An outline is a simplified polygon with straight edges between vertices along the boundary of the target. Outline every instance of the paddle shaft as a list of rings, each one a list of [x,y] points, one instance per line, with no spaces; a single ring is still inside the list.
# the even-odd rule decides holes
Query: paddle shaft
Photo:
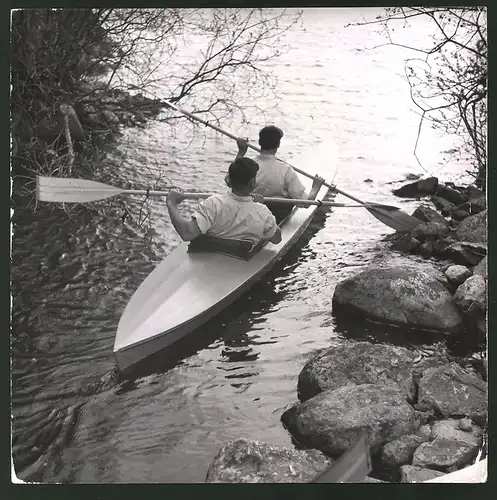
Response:
[[[350,205],[326,201],[314,200],[291,199],[287,198],[264,197],[264,202],[282,204],[296,204],[325,206],[342,207],[354,207],[361,208],[365,205]],[[159,196],[167,196],[168,192],[164,191],[130,190],[123,190],[118,194],[136,195]],[[184,192],[183,195],[188,199],[197,199],[206,198],[212,195],[211,193],[206,193]],[[374,204],[369,204],[365,206],[369,206],[374,207]]]

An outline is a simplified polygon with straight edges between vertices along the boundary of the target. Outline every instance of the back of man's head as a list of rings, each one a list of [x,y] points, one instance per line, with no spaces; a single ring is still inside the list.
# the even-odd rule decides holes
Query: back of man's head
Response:
[[[253,178],[255,179],[259,166],[255,161],[247,157],[240,157],[231,164],[229,168],[229,178],[231,187],[235,189],[244,189],[248,187]]]
[[[279,148],[281,139],[284,135],[282,130],[275,126],[271,125],[265,127],[260,130],[259,135],[259,144],[262,149],[267,150],[275,149]]]

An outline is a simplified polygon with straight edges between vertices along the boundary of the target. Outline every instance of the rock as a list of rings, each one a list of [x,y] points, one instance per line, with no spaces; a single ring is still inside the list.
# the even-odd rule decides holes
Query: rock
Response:
[[[433,241],[426,241],[420,246],[419,251],[419,253],[426,258],[430,257],[434,250],[435,246]]]
[[[207,472],[206,483],[297,483],[308,482],[332,463],[320,452],[316,450],[309,450],[303,451],[279,447],[260,442],[243,439],[237,439],[222,447],[211,464]]]
[[[421,444],[415,451],[413,456],[412,465],[438,470],[444,472],[451,472],[467,465],[474,459],[477,453],[469,446],[463,442],[438,438],[433,441]]]
[[[454,240],[450,238],[445,238],[447,239],[438,239],[433,242],[432,246],[433,248],[432,252],[436,255],[443,255],[444,253],[450,245],[454,243]]]
[[[473,274],[477,275],[475,274],[481,275],[485,277],[488,277],[488,269],[487,264],[488,260],[486,255],[480,262],[473,270]]]
[[[446,222],[442,223],[438,222],[424,222],[415,227],[411,232],[411,236],[416,239],[422,242],[428,237],[432,237],[443,238],[449,234],[449,230],[448,226]]]
[[[486,384],[474,374],[463,369],[455,362],[445,366],[430,368],[423,372],[423,375],[418,384],[418,403],[431,408],[438,414],[446,418],[451,417],[468,417],[480,425],[485,424],[487,413],[487,395]]]
[[[452,260],[454,263],[467,266],[475,266],[480,263],[487,253],[487,248],[486,244],[465,242],[466,241],[461,241],[450,244],[445,250],[440,252],[440,255],[445,258]]]
[[[425,405],[421,405],[417,403],[413,405],[415,410],[416,416],[421,426],[429,425],[435,418],[435,414],[434,410],[430,408]]]
[[[456,206],[443,198],[438,196],[432,196],[431,199],[432,202],[435,206],[441,213],[444,216],[448,216],[451,214],[455,207]]]
[[[437,477],[445,475],[445,473],[422,467],[409,465],[405,465],[400,468],[400,473],[401,477],[400,482],[403,483],[419,483],[433,479]]]
[[[472,272],[467,267],[459,265],[453,265],[448,268],[445,272],[445,274],[450,283],[457,287],[463,283],[468,277],[472,276]]]
[[[436,195],[446,200],[455,205],[461,205],[466,201],[466,197],[457,190],[450,187],[446,185],[442,186],[439,185],[436,191]]]
[[[453,211],[451,215],[452,219],[458,222],[459,222],[465,219],[471,215],[468,211],[458,209],[458,210]]]
[[[434,222],[443,224],[447,223],[444,217],[435,210],[430,207],[426,205],[421,205],[413,212],[412,216],[415,217],[424,222]]]
[[[316,448],[333,457],[337,457],[350,448],[367,429],[372,454],[379,451],[384,444],[406,434],[414,433],[419,425],[412,407],[406,402],[405,397],[399,390],[389,386],[368,384],[361,385],[345,386],[323,392],[301,404],[297,404],[286,410],[281,417],[283,423],[295,439],[307,446]]]
[[[483,432],[481,428],[477,426],[472,426],[470,418],[465,420],[469,420],[471,427],[471,431],[464,431],[459,428],[460,419],[448,419],[435,422],[432,427],[431,440],[439,439],[443,439],[462,442],[469,446],[473,451],[477,452],[481,447],[483,439]]]
[[[374,267],[380,269],[397,268],[408,269],[413,271],[421,271],[427,274],[440,283],[448,289],[452,289],[444,273],[438,269],[431,263],[424,260],[415,260],[410,257],[402,255],[388,253],[379,255],[378,258],[372,261],[370,267]]]
[[[408,400],[413,400],[416,390],[412,376],[413,363],[415,356],[412,351],[404,348],[381,344],[372,344],[368,342],[342,342],[319,354],[307,362],[300,374],[298,380],[298,393],[301,401],[305,401],[326,390],[333,390],[345,385],[374,384],[379,384],[391,386],[401,390]]]
[[[459,420],[459,424],[458,424],[460,429],[465,432],[471,432],[473,429],[473,425],[471,419],[467,418],[464,418]]]
[[[485,197],[485,193],[480,189],[473,185],[468,185],[466,188],[466,193],[469,199],[484,197]]]
[[[395,190],[393,190],[393,194],[400,197],[415,198],[419,198],[428,195],[432,195],[435,191],[438,185],[438,179],[435,177],[431,177],[429,178],[423,179],[403,186]]]
[[[460,223],[457,229],[457,233],[460,240],[475,243],[487,243],[488,239],[487,220],[487,209],[477,214],[468,217]]]
[[[469,312],[474,312],[485,313],[487,306],[486,297],[487,293],[486,286],[486,280],[481,274],[475,274],[463,282],[458,288],[454,296],[454,300],[457,306],[466,314]]]
[[[386,444],[383,449],[381,455],[381,462],[384,467],[394,469],[406,464],[410,464],[414,453],[418,446],[420,446],[424,441],[422,438],[414,434],[402,436],[399,438]]]
[[[415,435],[419,437],[423,442],[427,442],[431,440],[431,426],[427,424],[425,424],[420,426]]]
[[[364,271],[339,283],[335,290],[333,298],[333,311],[335,315],[342,313],[351,313],[369,318],[381,322],[423,330],[443,331],[448,333],[461,331],[463,326],[461,314],[452,299],[452,295],[440,280],[422,268],[414,268],[387,267],[385,268],[371,268]],[[435,273],[441,275],[446,283],[446,276],[434,269]]]
[[[487,209],[486,197],[484,196],[485,195],[470,199],[461,205],[457,207],[457,211],[458,210],[464,211],[472,215],[477,214]]]
[[[410,234],[403,234],[401,237],[394,241],[392,245],[392,249],[403,252],[410,252],[416,250],[420,246],[420,242],[416,239],[412,238]]]

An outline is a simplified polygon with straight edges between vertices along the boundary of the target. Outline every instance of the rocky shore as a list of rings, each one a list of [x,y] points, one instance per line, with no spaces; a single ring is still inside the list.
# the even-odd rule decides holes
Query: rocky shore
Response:
[[[295,449],[286,449],[244,438],[225,444],[215,457],[207,473],[206,482],[308,482],[337,459],[367,431],[374,470],[362,482],[389,482],[412,483],[425,481],[463,468],[473,463],[485,441],[487,414],[486,358],[480,366],[440,353],[428,354],[415,348],[338,338],[333,344],[317,353],[304,365],[297,382],[298,401],[281,414],[281,421],[293,438]],[[412,215],[422,222],[409,233],[391,235],[387,240],[393,254],[379,264],[339,283],[333,295],[333,315],[337,318],[350,315],[380,324],[406,335],[423,336],[425,345],[433,339],[453,339],[471,346],[473,351],[484,351],[486,345],[487,279],[487,215],[485,194],[473,186],[459,187],[450,183],[440,184],[435,177],[407,184],[393,192],[398,196],[425,199]]]

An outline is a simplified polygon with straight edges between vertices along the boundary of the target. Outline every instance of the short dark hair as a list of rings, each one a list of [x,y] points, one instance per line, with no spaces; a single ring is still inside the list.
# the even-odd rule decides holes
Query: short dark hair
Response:
[[[247,157],[241,157],[232,162],[229,168],[229,179],[232,188],[238,189],[242,189],[246,187],[252,179],[254,179],[260,166],[253,160]]]
[[[280,141],[284,134],[282,130],[275,126],[271,125],[265,127],[260,130],[259,135],[259,144],[261,148],[267,150],[277,148],[280,146]]]

